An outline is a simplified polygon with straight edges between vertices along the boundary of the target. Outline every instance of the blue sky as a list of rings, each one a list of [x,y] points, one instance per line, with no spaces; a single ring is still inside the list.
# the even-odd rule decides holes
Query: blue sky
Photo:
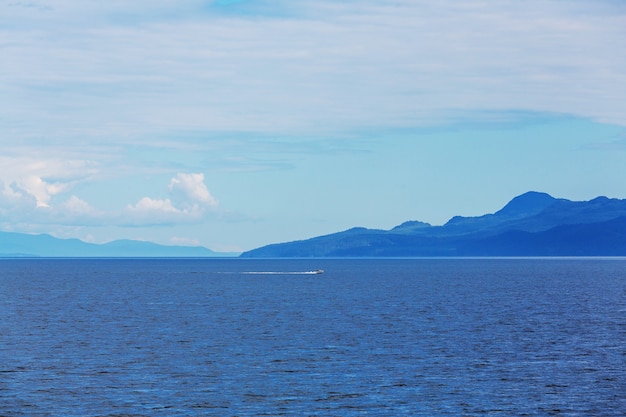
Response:
[[[581,201],[600,195],[626,199],[626,2],[609,0],[493,0],[263,1],[255,0],[92,2],[69,0],[0,1],[0,229],[102,242],[123,238],[142,239],[167,244],[199,244],[218,251],[247,250],[265,244],[306,238],[359,226],[388,229],[409,219],[441,224],[454,215],[478,215],[497,210],[515,196],[531,189]]]

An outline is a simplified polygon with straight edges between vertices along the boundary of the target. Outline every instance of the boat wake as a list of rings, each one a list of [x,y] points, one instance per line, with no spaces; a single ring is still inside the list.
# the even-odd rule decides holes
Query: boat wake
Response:
[[[239,274],[254,275],[313,275],[322,274],[324,270],[313,270],[309,271],[253,271],[239,272]]]
[[[201,272],[207,274],[232,275],[316,275],[323,274],[325,270],[319,269],[318,270],[300,271],[213,271]],[[192,272],[195,273],[202,273],[200,272]]]

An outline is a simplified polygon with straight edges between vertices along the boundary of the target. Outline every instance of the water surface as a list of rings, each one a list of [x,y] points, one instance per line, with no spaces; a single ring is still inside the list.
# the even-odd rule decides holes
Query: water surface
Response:
[[[155,259],[6,259],[0,261],[0,416],[462,416],[623,416],[626,408],[626,261],[582,259],[391,259],[341,260]],[[287,274],[251,274],[247,272],[301,272],[323,268],[323,275]]]

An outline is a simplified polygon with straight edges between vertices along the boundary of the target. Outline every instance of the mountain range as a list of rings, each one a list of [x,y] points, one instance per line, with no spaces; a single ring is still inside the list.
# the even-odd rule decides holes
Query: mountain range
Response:
[[[77,239],[60,239],[44,234],[36,235],[6,232],[0,232],[0,257],[211,257],[236,256],[237,254],[215,252],[200,246],[167,246],[144,241],[128,240],[118,240],[103,244],[88,243]]]
[[[531,191],[514,198],[496,213],[475,217],[454,217],[440,227],[417,221],[408,221],[390,230],[355,228],[341,232],[305,240],[269,245],[243,253],[241,257],[453,257],[476,256],[626,256],[626,200],[598,197],[589,201],[573,201],[553,197],[545,193]]]

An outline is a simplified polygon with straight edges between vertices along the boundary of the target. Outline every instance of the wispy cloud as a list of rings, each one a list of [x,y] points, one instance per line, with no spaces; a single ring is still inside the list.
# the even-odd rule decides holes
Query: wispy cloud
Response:
[[[283,132],[306,132],[374,126],[401,126],[443,123],[464,110],[516,109],[568,113],[626,125],[619,105],[626,96],[626,60],[620,50],[626,34],[626,7],[615,2],[510,1],[432,2],[421,1],[301,2],[289,15],[272,18],[194,13],[203,8],[198,1],[183,6],[167,1],[146,4],[122,2],[91,3],[66,1],[40,3],[53,10],[28,13],[31,18],[48,13],[55,17],[41,26],[4,30],[3,55],[7,58],[1,81],[10,94],[12,121],[22,135],[96,137],[128,135],[177,129]],[[114,17],[121,15],[145,16],[142,24]],[[171,19],[160,15],[166,10],[177,11]],[[37,122],[24,125],[27,118]]]

